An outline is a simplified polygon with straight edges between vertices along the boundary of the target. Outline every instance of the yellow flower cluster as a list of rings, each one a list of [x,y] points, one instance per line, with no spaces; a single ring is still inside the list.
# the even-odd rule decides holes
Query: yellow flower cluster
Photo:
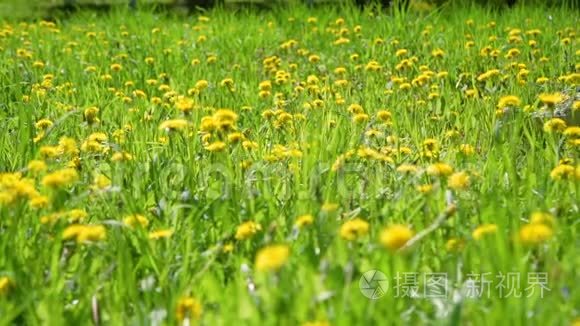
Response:
[[[260,231],[262,230],[262,228],[260,224],[253,221],[247,221],[238,226],[235,234],[235,238],[238,240],[245,240],[250,238]]]
[[[290,255],[290,248],[286,245],[270,245],[259,250],[256,256],[255,266],[258,271],[275,271],[280,269],[287,261]]]
[[[341,226],[340,231],[340,235],[343,239],[351,241],[355,240],[364,236],[368,233],[369,229],[369,223],[359,218],[354,218],[354,219],[347,221]]]
[[[106,228],[101,225],[92,225],[72,224],[65,229],[62,235],[63,240],[74,240],[78,243],[94,242],[103,241],[106,237]]]

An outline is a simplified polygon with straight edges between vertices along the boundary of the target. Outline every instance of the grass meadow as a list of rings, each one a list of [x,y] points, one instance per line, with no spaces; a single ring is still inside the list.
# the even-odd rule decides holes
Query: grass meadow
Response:
[[[476,6],[414,6],[406,13],[336,6],[296,6],[265,10],[226,10],[219,8],[188,15],[119,8],[103,14],[83,10],[57,20],[3,18],[0,23],[0,325],[10,325],[316,325],[580,325],[579,233],[580,59],[578,11],[563,8],[519,5],[499,12]]]

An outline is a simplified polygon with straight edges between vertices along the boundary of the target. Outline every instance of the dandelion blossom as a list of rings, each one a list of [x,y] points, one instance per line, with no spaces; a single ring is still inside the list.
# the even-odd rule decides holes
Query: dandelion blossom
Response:
[[[37,174],[46,170],[48,168],[47,167],[46,163],[42,160],[32,160],[28,163],[27,168],[31,173],[36,174]]]
[[[465,172],[456,172],[449,177],[448,184],[450,188],[457,191],[462,190],[468,188],[470,183],[470,179],[469,175]]]
[[[538,96],[539,100],[544,104],[548,106],[554,106],[559,103],[563,101],[564,99],[563,95],[560,93],[543,93]]]
[[[559,118],[553,118],[545,122],[544,127],[543,127],[545,132],[552,133],[560,133],[566,130],[566,122],[563,120]]]
[[[497,106],[499,109],[503,109],[509,107],[519,107],[521,104],[521,100],[516,96],[512,95],[508,95],[508,96],[501,97],[499,101]]]
[[[413,174],[417,172],[418,170],[417,166],[410,164],[401,164],[400,166],[396,168],[396,171],[403,174]]]
[[[538,211],[537,212],[533,212],[530,217],[530,223],[533,224],[544,224],[551,227],[552,226],[556,224],[556,221],[554,217],[551,213]]]
[[[47,175],[42,179],[42,183],[45,187],[54,188],[60,188],[65,187],[70,185],[78,180],[78,174],[76,170],[71,168],[66,168],[64,169],[58,170],[52,173]]]
[[[567,164],[560,164],[557,166],[551,171],[550,176],[552,179],[557,181],[562,180],[572,179],[574,178],[578,179],[580,176],[579,171],[578,173],[579,168],[578,167],[576,168],[571,165]]]
[[[178,301],[175,314],[178,321],[182,322],[186,319],[199,320],[201,317],[203,311],[201,303],[197,299],[190,297],[183,297]]]
[[[568,127],[564,130],[563,135],[570,138],[580,138],[580,127],[578,126],[570,126],[572,127]]]
[[[238,226],[236,231],[235,238],[238,240],[245,240],[250,238],[257,233],[262,230],[262,226],[258,223],[251,221],[247,221]]]
[[[214,142],[205,146],[205,149],[209,151],[210,152],[219,152],[223,151],[226,147],[226,143],[219,141],[215,141],[217,142]]]
[[[150,240],[156,240],[160,239],[167,238],[171,237],[173,234],[173,230],[169,229],[160,229],[162,230],[158,230],[150,232],[148,236]]]
[[[322,205],[321,210],[326,213],[330,213],[335,211],[339,208],[339,204],[327,202]]]
[[[543,243],[547,241],[552,238],[553,234],[553,230],[548,226],[544,224],[536,223],[532,223],[523,226],[519,232],[519,239],[523,245],[535,245]]]
[[[314,220],[314,217],[310,214],[307,214],[297,217],[294,225],[299,229],[312,224]]]
[[[6,276],[2,276],[1,278],[0,276],[0,296],[8,294],[13,287],[14,287],[14,283],[13,282],[10,278]]]
[[[63,240],[74,240],[78,243],[95,242],[104,240],[106,237],[106,230],[104,226],[100,225],[88,225],[74,224],[67,227],[64,231],[62,236]]]
[[[445,163],[436,163],[429,166],[428,166],[426,171],[429,175],[442,177],[449,176],[452,172],[453,174],[453,168],[449,165]]]
[[[445,245],[446,250],[450,252],[458,252],[462,250],[465,246],[465,240],[458,238],[452,238],[448,240]]]
[[[364,236],[368,233],[369,229],[369,223],[359,218],[355,218],[346,222],[341,226],[340,231],[340,236],[344,239],[350,241],[356,240],[356,239]]]
[[[287,261],[290,255],[290,250],[288,246],[281,244],[276,245],[271,245],[263,248],[259,250],[256,256],[255,263],[256,270],[261,271],[276,271],[280,269]]]
[[[480,240],[489,235],[493,235],[497,232],[498,228],[496,224],[485,224],[478,226],[472,233],[472,237],[476,240]]]
[[[161,123],[159,127],[160,130],[164,130],[171,131],[184,129],[188,127],[189,123],[187,120],[183,119],[175,119],[171,120],[167,120]]]
[[[125,225],[131,228],[141,227],[145,228],[149,225],[149,221],[145,216],[138,214],[132,214],[134,215],[129,215],[124,218],[123,221],[124,225]]]
[[[414,233],[408,226],[403,225],[399,224],[395,224],[386,228],[381,232],[380,239],[380,243],[387,248],[391,250],[397,250],[402,247],[413,237]]]

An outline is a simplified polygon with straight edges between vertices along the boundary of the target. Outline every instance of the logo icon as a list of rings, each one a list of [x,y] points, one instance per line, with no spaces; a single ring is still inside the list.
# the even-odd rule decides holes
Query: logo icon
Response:
[[[372,300],[376,300],[382,297],[387,293],[388,289],[388,281],[386,275],[380,271],[376,270],[370,270],[364,273],[363,273],[359,281],[359,288],[362,294],[366,297]]]

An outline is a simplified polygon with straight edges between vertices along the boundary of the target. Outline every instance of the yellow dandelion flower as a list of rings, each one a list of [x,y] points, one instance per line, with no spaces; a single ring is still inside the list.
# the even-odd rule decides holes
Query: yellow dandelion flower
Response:
[[[173,230],[171,229],[163,229],[159,230],[156,230],[149,233],[148,238],[152,240],[156,240],[160,239],[167,238],[171,237],[173,234]]]
[[[233,251],[235,248],[233,243],[229,242],[227,243],[225,243],[222,247],[222,252],[224,253],[228,253],[233,252]]]
[[[577,179],[580,177],[578,173],[579,167],[575,168],[574,166],[566,164],[560,164],[557,166],[551,171],[550,176],[553,180],[559,181],[560,180],[566,180],[570,179],[571,180],[575,178]]]
[[[47,167],[46,163],[42,160],[33,160],[29,162],[27,166],[27,169],[34,174],[37,174],[46,170],[48,168]]]
[[[340,235],[344,240],[352,241],[364,236],[368,233],[369,229],[369,223],[359,218],[354,218],[354,219],[347,221],[341,226],[340,231]]]
[[[232,88],[234,85],[234,80],[231,78],[225,78],[220,82],[220,86],[225,87]]]
[[[118,72],[122,70],[122,65],[117,63],[110,65],[110,69],[115,72]]]
[[[198,91],[201,91],[205,89],[209,86],[209,82],[206,80],[198,80],[195,84],[194,88],[195,87]]]
[[[257,149],[259,146],[257,142],[247,140],[242,142],[242,147],[246,150],[250,150]]]
[[[334,73],[338,75],[342,75],[346,74],[347,70],[345,67],[338,67],[334,69]]]
[[[110,179],[106,176],[102,174],[96,174],[94,178],[93,184],[91,186],[92,189],[97,190],[102,190],[106,189],[112,185],[112,183]]]
[[[512,95],[508,95],[508,96],[501,97],[498,103],[497,107],[501,109],[503,109],[509,107],[519,107],[521,104],[521,100],[516,96]]]
[[[431,53],[432,56],[436,58],[442,58],[445,54],[445,52],[441,49],[437,48],[439,49],[434,49]]]
[[[216,63],[217,61],[217,56],[215,55],[208,55],[206,59],[205,60],[206,63],[209,64]],[[193,60],[192,63],[193,65]]]
[[[90,125],[92,124],[99,123],[100,121],[98,118],[99,109],[96,107],[90,107],[84,110],[84,118],[86,122]]]
[[[214,142],[205,146],[205,149],[211,152],[219,152],[223,151],[226,147],[226,143],[225,143],[221,141],[217,141],[215,142]]]
[[[236,231],[235,238],[237,240],[245,240],[250,238],[262,230],[262,226],[260,224],[253,221],[247,221],[238,226]]]
[[[275,245],[270,245],[266,247],[262,248],[257,252],[255,262],[255,266],[257,271],[266,272],[276,271],[280,269],[288,260],[290,255],[290,248],[286,245],[280,244]]]
[[[432,184],[422,184],[424,185],[419,185],[416,187],[417,191],[418,191],[423,194],[428,194],[432,192],[434,188]]]
[[[183,297],[178,300],[175,314],[176,318],[180,323],[187,319],[188,320],[200,320],[203,310],[201,303],[197,299],[190,297]]]
[[[213,117],[216,121],[221,123],[226,122],[233,122],[237,121],[238,117],[237,113],[229,109],[218,109],[213,115]]]
[[[563,95],[560,93],[544,93],[539,95],[539,100],[544,104],[549,106],[553,106],[563,101],[564,99]]]
[[[169,131],[180,130],[187,128],[189,126],[189,122],[187,120],[183,119],[174,119],[172,120],[167,120],[161,123],[159,127],[159,130],[165,130]]]
[[[339,45],[346,44],[350,43],[350,39],[343,37],[339,37],[341,38],[336,39],[333,44],[335,45]]]
[[[559,118],[552,118],[544,123],[544,127],[543,128],[545,132],[552,133],[560,133],[566,130],[567,126],[565,121]]]
[[[125,152],[115,152],[111,157],[111,161],[116,162],[125,161],[129,161],[133,160],[133,155],[130,154]]]
[[[439,143],[436,139],[430,138],[424,140],[422,146],[424,151],[429,153],[433,153],[432,155],[435,153],[439,152]]]
[[[453,168],[449,165],[445,163],[436,163],[427,167],[426,171],[428,175],[443,177],[448,176],[453,173]]]
[[[452,252],[458,252],[462,250],[465,246],[466,243],[464,239],[456,238],[451,238],[446,242],[445,247],[447,251]]]
[[[242,133],[238,132],[233,132],[235,133],[231,133],[227,135],[228,142],[233,143],[237,143],[243,140],[244,139],[244,135]]]
[[[353,116],[353,121],[356,123],[360,123],[358,124],[368,121],[369,117],[370,116],[364,113],[360,113]]]
[[[0,296],[7,295],[14,287],[15,286],[13,281],[7,276],[4,276],[0,277]]]
[[[87,218],[88,217],[88,213],[85,210],[81,209],[73,209],[69,211],[65,214],[68,216],[68,221],[72,223],[76,223],[81,221]]]
[[[459,150],[463,155],[468,156],[475,154],[475,147],[469,144],[461,144],[459,148]]]
[[[58,170],[45,176],[42,180],[42,184],[46,187],[54,188],[58,188],[65,187],[70,185],[78,180],[78,174],[76,170],[72,168],[67,168]]]
[[[74,240],[78,243],[92,242],[103,241],[106,237],[106,230],[104,226],[100,225],[90,225],[74,224],[67,227],[64,231],[62,236],[63,240]]]
[[[31,199],[30,198],[29,204],[31,208],[35,209],[46,208],[50,203],[50,199],[46,196],[38,196]]]
[[[380,239],[380,243],[387,248],[394,251],[402,247],[413,237],[414,233],[408,226],[400,224],[395,224],[386,228],[381,232]]]
[[[306,214],[297,217],[295,222],[294,225],[298,228],[302,228],[309,225],[313,224],[314,218],[311,214]]]
[[[308,61],[311,63],[316,63],[320,61],[320,56],[316,55],[313,54],[308,57]]]
[[[551,213],[538,211],[537,212],[533,212],[530,217],[530,224],[544,224],[551,227],[555,225],[556,221],[554,217]]]
[[[326,213],[330,213],[336,211],[339,207],[339,205],[335,203],[327,202],[322,205],[321,210]]]
[[[478,226],[472,233],[472,237],[476,240],[480,240],[489,235],[493,235],[497,232],[498,228],[496,224],[485,224]]]
[[[406,49],[399,49],[395,52],[395,56],[398,57],[406,56],[408,54],[408,50]]]
[[[175,107],[180,111],[186,114],[190,114],[194,107],[194,101],[190,98],[184,97],[180,97],[176,100],[175,105]]]
[[[53,123],[51,120],[47,119],[41,119],[35,123],[35,127],[40,130],[44,130],[47,129],[53,125]]]
[[[477,78],[478,81],[485,81],[491,79],[492,77],[499,76],[500,74],[500,70],[498,69],[492,69],[490,70],[489,70],[484,73],[480,74]]]
[[[354,114],[360,114],[364,113],[364,110],[362,106],[358,104],[351,104],[347,109],[348,112]]]
[[[401,164],[396,170],[397,172],[407,174],[412,174],[417,173],[418,169],[417,166],[409,164]]]
[[[470,179],[469,175],[465,172],[456,172],[451,175],[448,180],[448,186],[452,189],[457,191],[462,190],[463,190],[469,187],[470,183]]]
[[[386,110],[381,110],[377,112],[377,119],[378,119],[383,122],[387,122],[391,120],[392,115],[390,111]]]
[[[553,230],[548,226],[544,224],[535,223],[525,225],[520,229],[519,234],[519,239],[522,244],[527,245],[537,245],[545,242],[551,239],[553,235]]]
[[[124,218],[123,221],[124,225],[128,227],[133,228],[140,227],[145,228],[149,225],[149,221],[145,216],[138,214],[132,214],[134,215],[129,215]]]
[[[570,126],[565,129],[563,133],[566,136],[572,138],[580,138],[580,126]]]

